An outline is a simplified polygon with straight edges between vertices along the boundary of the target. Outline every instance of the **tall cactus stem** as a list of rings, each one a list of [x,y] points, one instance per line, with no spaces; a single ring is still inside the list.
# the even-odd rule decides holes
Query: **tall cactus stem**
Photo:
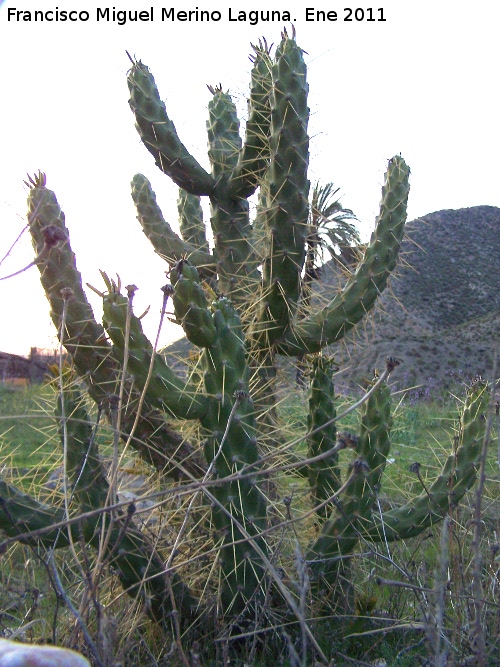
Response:
[[[311,561],[311,574],[317,588],[323,585],[336,586],[339,569],[339,558],[348,554],[354,549],[365,526],[371,521],[372,509],[378,493],[380,476],[385,466],[386,457],[389,449],[389,433],[392,421],[390,414],[390,391],[386,384],[382,382],[369,397],[364,406],[360,437],[343,436],[346,446],[353,449],[355,457],[349,466],[350,473],[341,499],[337,499],[330,517],[324,524],[317,539],[311,548],[307,559]]]
[[[141,392],[146,391],[145,398],[146,404],[164,410],[174,417],[184,419],[198,419],[206,409],[206,400],[192,387],[180,379],[168,366],[161,355],[153,351],[153,346],[143,332],[140,319],[131,312],[129,326],[127,367],[134,377],[134,381]],[[117,361],[122,362],[124,357],[126,337],[128,299],[117,290],[112,288],[103,298],[103,314],[106,330],[113,343],[113,354]],[[153,372],[148,380],[148,373],[153,353],[154,355]]]
[[[263,290],[261,310],[255,336],[269,344],[279,339],[287,329],[296,309],[300,294],[300,276],[305,256],[305,239],[307,231],[309,182],[307,175],[309,160],[309,141],[307,131],[309,112],[307,101],[308,88],[303,53],[294,40],[285,34],[277,50],[272,72],[270,146],[271,160],[266,176],[267,198],[266,221],[268,250],[263,265]]]
[[[307,425],[310,435],[308,439],[308,454],[310,458],[329,451],[334,451],[337,440],[337,428],[334,419],[336,415],[334,389],[332,374],[334,361],[330,358],[317,355],[312,362],[312,371],[309,401],[309,408]],[[326,519],[331,511],[330,504],[324,504],[341,486],[338,451],[332,456],[309,466],[309,480],[314,506],[319,506],[317,512],[320,518]]]
[[[263,178],[267,169],[270,156],[269,142],[268,140],[270,128],[271,112],[269,97],[272,86],[272,78],[271,73],[272,63],[268,47],[264,39],[258,46],[253,46],[254,53],[251,57],[252,63],[250,95],[248,102],[248,117],[246,125],[245,140],[239,154],[237,163],[231,174],[228,186],[228,195],[233,198],[246,198],[253,194]]]
[[[239,122],[235,105],[229,93],[224,92],[220,86],[208,87],[213,96],[208,105],[209,117],[207,124],[208,144],[208,154],[211,166],[212,177],[217,184],[223,179],[227,179],[237,163],[238,157],[241,147],[241,140],[239,132]]]
[[[47,188],[45,174],[41,173],[30,179],[30,188],[28,196],[28,218],[31,236],[37,257],[40,279],[51,308],[51,318],[58,332],[60,331],[64,304],[63,291],[70,289],[72,294],[66,305],[64,346],[71,355],[74,365],[84,380],[93,399],[99,405],[107,406],[109,396],[118,391],[120,367],[115,360],[103,326],[96,322],[92,308],[83,289],[81,275],[76,266],[75,256],[72,251],[64,215],[53,192]],[[196,453],[184,439],[168,425],[160,415],[151,410],[145,415],[140,415],[132,445],[149,464],[175,478],[183,477],[183,466],[192,474],[199,474],[203,466]],[[125,439],[136,420],[135,408],[138,398],[131,395],[122,420],[122,429]],[[46,248],[46,238],[59,240]],[[170,465],[171,458],[182,462],[182,466]]]
[[[363,533],[367,538],[376,541],[384,540],[391,541],[405,539],[415,536],[443,519],[446,513],[456,506],[475,482],[477,477],[477,465],[485,434],[486,423],[485,416],[487,412],[490,393],[486,384],[481,381],[470,388],[461,414],[457,439],[457,448],[447,459],[440,474],[433,483],[416,498],[398,508],[383,513],[381,517],[374,513],[371,524],[367,525]],[[412,469],[417,472],[420,464],[413,464]]]
[[[204,348],[202,360],[205,373],[205,388],[209,407],[200,419],[206,438],[204,444],[205,456],[216,478],[223,478],[233,474],[246,465],[256,463],[259,458],[257,447],[254,409],[248,386],[249,377],[241,322],[231,302],[222,296],[213,303],[211,314],[199,284],[196,269],[182,261],[171,274],[174,290],[174,304],[176,316],[182,320],[186,333],[192,342]],[[266,505],[264,497],[255,480],[244,477],[240,480],[221,484],[212,492],[225,511],[215,504],[213,508],[213,520],[223,545],[220,556],[223,580],[221,594],[222,607],[232,614],[240,614],[245,608],[246,604],[258,594],[263,572],[263,565],[258,551],[253,548],[238,528],[238,521],[256,541],[262,551],[268,551],[261,535],[266,525]],[[193,323],[201,321],[207,333],[201,338],[197,335],[193,338]],[[209,330],[208,317],[214,327]],[[230,521],[233,515],[237,522]]]

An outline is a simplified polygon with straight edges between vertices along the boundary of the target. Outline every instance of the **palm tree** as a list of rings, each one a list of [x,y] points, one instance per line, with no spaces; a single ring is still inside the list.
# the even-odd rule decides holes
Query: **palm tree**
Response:
[[[336,188],[332,182],[322,185],[318,181],[315,185],[312,192],[309,220],[308,222],[307,251],[304,279],[306,283],[312,281],[307,276],[311,275],[313,280],[318,278],[321,265],[325,263],[325,252],[329,253],[330,258],[335,258],[346,264],[351,262],[352,248],[360,243],[359,233],[352,221],[358,220],[352,210],[343,208],[338,195],[340,188]]]
[[[306,317],[310,313],[312,294],[312,282],[319,279],[323,264],[330,259],[335,259],[347,267],[351,266],[357,255],[356,248],[360,245],[361,241],[358,230],[352,221],[358,220],[352,210],[343,208],[338,195],[340,188],[336,188],[333,182],[322,185],[317,181],[312,191],[308,228],[306,240],[306,255],[299,312],[302,317]],[[297,382],[303,386],[302,364],[300,359],[297,368]],[[328,253],[329,257],[325,258]]]

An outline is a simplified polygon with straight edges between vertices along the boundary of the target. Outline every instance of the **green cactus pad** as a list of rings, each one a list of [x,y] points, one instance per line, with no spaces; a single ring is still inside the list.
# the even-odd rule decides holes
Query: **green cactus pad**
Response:
[[[189,341],[200,347],[208,347],[214,343],[216,336],[216,330],[212,320],[205,294],[200,284],[197,269],[186,261],[182,260],[172,269],[170,276],[174,289],[173,301],[176,315],[184,330]]]
[[[129,316],[128,347],[129,355],[127,365],[129,372],[133,374],[134,380],[140,390],[145,392],[146,404],[165,410],[174,417],[186,419],[195,419],[200,417],[206,409],[206,400],[197,393],[195,388],[185,384],[167,365],[163,359],[158,353],[154,353],[154,362],[152,374],[148,382],[148,377],[153,346],[143,332],[140,320],[131,312]],[[127,329],[127,319],[129,304],[129,300],[117,291],[111,291],[103,297],[103,316],[106,329],[114,345],[113,354],[118,361],[123,362]]]
[[[208,87],[213,96],[208,106],[209,118],[207,125],[208,142],[209,148],[208,153],[212,170],[212,176],[217,183],[221,178],[227,177],[236,165],[241,145],[239,130],[239,122],[234,103],[229,94],[224,92],[220,87]]]
[[[197,270],[186,262],[180,262],[171,273],[174,290],[174,305],[177,318],[181,321],[189,338],[195,321],[203,321],[201,339],[196,336],[195,341],[203,347],[202,366],[204,370],[207,407],[200,420],[205,438],[204,447],[207,463],[212,466],[215,478],[223,478],[240,470],[246,465],[256,463],[259,458],[256,436],[255,412],[248,385],[249,374],[246,359],[244,337],[240,318],[229,300],[224,297],[215,300],[210,310],[198,280]],[[221,598],[224,608],[235,614],[241,613],[250,599],[257,594],[263,572],[261,557],[248,541],[239,524],[256,540],[261,550],[266,551],[266,545],[259,533],[266,527],[266,504],[263,494],[254,480],[245,478],[216,486],[212,493],[218,504],[214,505],[212,514],[217,537],[222,543],[220,558],[222,577]]]
[[[64,214],[61,210],[54,193],[46,188],[44,180],[30,189],[28,197],[28,219],[33,243],[38,260],[41,282],[50,304],[52,320],[59,334],[66,301],[66,314],[64,332],[64,345],[72,356],[76,366],[85,377],[94,399],[98,402],[104,399],[108,393],[115,393],[117,385],[117,367],[110,354],[111,349],[107,341],[103,327],[95,321],[93,312],[83,288],[81,275],[76,266],[75,256],[71,248]],[[56,232],[62,240],[48,248],[46,246],[46,234]]]
[[[390,413],[390,391],[383,382],[366,401],[363,412],[360,437],[349,437],[349,444],[357,457],[349,464],[348,475],[341,498],[336,500],[334,509],[329,519],[325,522],[317,539],[308,553],[312,575],[317,587],[322,581],[334,586],[339,570],[339,557],[351,553],[358,541],[360,535],[371,520],[373,507],[379,490],[380,478],[384,468],[389,446],[389,433],[392,421]]]
[[[485,434],[486,424],[485,415],[487,411],[490,394],[485,383],[480,383],[470,389],[461,415],[458,439],[456,451],[448,457],[440,474],[429,488],[403,506],[386,512],[381,517],[374,513],[371,525],[367,525],[363,533],[367,538],[375,541],[386,540],[390,541],[404,539],[417,535],[437,522],[441,521],[448,512],[458,504],[465,494],[475,483],[477,476],[477,466]]]
[[[203,218],[203,211],[201,205],[200,197],[188,193],[183,188],[179,188],[177,206],[179,217],[179,226],[182,238],[187,243],[195,247],[204,252],[209,252],[209,250]]]

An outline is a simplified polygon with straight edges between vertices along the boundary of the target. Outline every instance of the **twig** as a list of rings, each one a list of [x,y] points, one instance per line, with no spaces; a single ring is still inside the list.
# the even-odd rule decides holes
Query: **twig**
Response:
[[[0,266],[7,258],[8,257],[15,246],[20,240],[25,231],[29,228],[29,227],[28,223],[22,230],[17,237],[4,256],[0,260]]]
[[[70,609],[81,628],[96,663],[97,667],[106,667],[100,659],[98,650],[90,635],[84,622],[69,597],[68,597],[60,579],[53,557],[53,552],[50,550],[47,564],[51,571],[56,587],[58,595],[62,598],[67,607]]]
[[[361,632],[357,633],[352,633],[344,636],[344,639],[351,638],[368,636],[380,634],[384,634],[391,631],[396,630],[426,630],[426,623],[409,622],[407,623],[402,623],[385,628],[379,628],[371,630]]]
[[[431,628],[434,633],[434,663],[435,667],[445,667],[446,661],[446,652],[442,649],[443,625],[445,609],[445,598],[446,588],[448,581],[448,565],[449,527],[450,518],[447,514],[444,519],[441,531],[440,548],[440,554],[438,566],[436,570],[435,591],[435,628]]]
[[[394,587],[399,587],[420,592],[433,593],[434,589],[423,587],[413,584],[406,582],[386,579],[381,577],[376,577],[374,581],[378,585],[382,586],[382,585]]]

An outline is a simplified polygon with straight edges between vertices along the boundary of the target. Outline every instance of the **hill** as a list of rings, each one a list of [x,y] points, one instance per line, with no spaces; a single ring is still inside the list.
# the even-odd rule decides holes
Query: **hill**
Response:
[[[388,354],[401,358],[404,363],[393,376],[401,385],[417,384],[422,386],[421,393],[452,386],[456,380],[465,381],[477,374],[491,374],[494,340],[498,340],[500,332],[500,207],[478,206],[456,210],[445,210],[429,214],[408,224],[408,238],[402,243],[401,264],[367,325],[345,346],[339,346],[335,351],[340,360],[349,365],[343,377],[354,382],[375,367],[383,367],[383,359]],[[335,283],[335,270],[325,271],[325,279]]]

